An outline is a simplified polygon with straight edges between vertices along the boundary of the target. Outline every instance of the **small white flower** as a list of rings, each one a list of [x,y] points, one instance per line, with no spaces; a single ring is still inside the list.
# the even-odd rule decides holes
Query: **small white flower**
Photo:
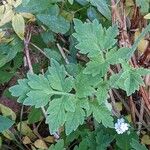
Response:
[[[4,6],[7,2],[3,0],[2,2]]]
[[[122,134],[129,129],[129,124],[124,122],[126,121],[122,118],[121,119],[117,119],[117,123],[115,123],[115,129],[118,134]]]

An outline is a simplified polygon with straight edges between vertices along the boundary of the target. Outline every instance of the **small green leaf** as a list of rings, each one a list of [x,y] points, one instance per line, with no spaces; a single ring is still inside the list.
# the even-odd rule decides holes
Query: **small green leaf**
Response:
[[[2,104],[0,104],[0,112],[1,112],[3,116],[8,117],[10,117],[13,121],[16,120],[16,115],[14,111],[10,108]]]
[[[97,7],[98,11],[109,20],[111,20],[111,12],[109,8],[106,0],[89,0],[92,5]]]
[[[47,76],[48,79],[52,88],[57,90],[66,92],[70,92],[71,88],[72,90],[73,82],[73,78],[71,77],[66,78],[66,72],[64,66],[61,65],[56,61],[52,59],[51,64],[51,68],[50,66],[48,70],[49,74]]]
[[[126,72],[122,74],[122,78],[126,81],[124,81],[125,91],[126,91],[128,96],[135,92],[137,90],[139,90],[139,86],[142,85],[144,85],[143,79],[142,79],[141,75],[134,72],[134,71],[132,72]]]
[[[96,92],[93,86],[94,85],[94,81],[97,81],[96,78],[92,78],[91,75],[88,75],[81,73],[76,77],[75,87],[77,96],[80,98],[88,96],[91,96]]]
[[[98,53],[101,51],[105,51],[112,48],[117,41],[116,39],[115,39],[118,34],[118,29],[116,25],[113,26],[108,28],[107,30],[104,28],[102,26],[97,20],[92,21],[94,22],[85,23],[81,23],[83,22],[77,19],[74,19],[75,29],[76,33],[73,34],[73,36],[77,39],[79,43],[76,46],[76,48],[80,50],[80,52],[84,54],[88,54],[89,57],[95,57],[100,54]]]
[[[96,150],[106,150],[109,146],[113,139],[113,137],[108,134],[107,134],[102,130],[98,132],[96,136],[96,144],[97,142]]]
[[[125,133],[123,134],[117,134],[116,137],[116,145],[122,150],[131,150],[131,146],[130,143],[132,139],[132,138],[137,139],[138,137],[136,133],[131,132],[130,134]]]
[[[65,101],[63,100],[65,99],[60,98],[58,99],[52,100],[49,104],[49,106],[47,112],[48,115],[46,119],[46,123],[48,123],[51,134],[56,133],[59,128],[60,127],[65,123],[66,119],[66,114],[64,106]]]
[[[10,128],[14,123],[15,122],[5,117],[0,115],[0,133],[1,133],[6,130]]]
[[[138,7],[140,7],[141,12],[144,13],[144,14],[149,12],[149,8],[150,8],[149,4],[149,0],[136,0],[136,3]]]
[[[19,7],[17,7],[16,11],[19,12],[35,13],[38,13],[45,10],[50,8],[52,5],[52,3],[54,3],[58,1],[62,1],[60,0],[43,0],[45,1],[41,0],[38,0],[38,2],[37,4],[37,0],[23,0],[22,6],[21,4]]]
[[[35,106],[35,108],[39,108],[46,105],[50,100],[51,95],[48,93],[43,92],[45,91],[39,91],[37,90],[33,91],[34,90],[31,91],[26,94],[27,96],[28,97],[24,100],[23,104],[26,105],[31,106]]]
[[[98,21],[99,17],[98,13],[94,7],[89,7],[87,10],[87,14],[88,18],[92,21],[96,19],[97,19]]]
[[[78,126],[83,124],[85,117],[85,113],[83,109],[77,106],[75,112],[68,112],[66,117],[66,121],[65,125],[66,129],[66,134],[68,135],[72,132],[76,130]]]
[[[139,86],[144,85],[143,79],[142,76],[148,74],[149,74],[149,70],[142,68],[133,68],[127,65],[123,64],[122,63],[123,69],[123,71],[120,71],[120,73],[112,75],[110,78],[110,83],[111,87],[118,88],[120,88],[126,91],[127,92],[127,96],[129,96],[137,90],[139,90]]]
[[[108,91],[109,87],[107,82],[103,81],[99,83],[101,84],[98,85],[98,89],[96,93],[97,98],[99,105],[104,104],[106,101],[108,97]]]
[[[42,116],[42,112],[41,109],[38,109],[33,107],[32,106],[31,111],[28,116],[28,123],[31,124],[35,123],[41,120]]]
[[[90,61],[86,64],[86,68],[84,69],[84,73],[87,74],[92,74],[93,78],[94,77],[97,75],[100,75],[98,76],[103,77],[106,73],[108,69],[109,65],[99,54],[97,57],[94,57],[90,60],[92,61]]]
[[[10,91],[12,96],[19,97],[17,101],[23,103],[24,99],[26,98],[26,94],[30,91],[30,87],[28,85],[28,79],[21,79],[23,80],[19,79],[18,81],[18,85],[15,85],[9,88],[9,92]]]
[[[15,37],[12,38],[14,39],[9,42],[10,43],[0,44],[0,67],[4,66],[7,62],[11,61],[16,56],[18,52],[22,51],[22,49],[23,49],[21,40],[15,36]]]
[[[62,16],[51,15],[45,14],[40,14],[36,16],[38,17],[37,18],[51,30],[56,33],[60,33],[64,34],[69,30],[70,26],[70,25],[69,21],[65,20]]]
[[[74,1],[75,0],[68,0],[68,2],[72,5]]]
[[[44,48],[44,51],[46,55],[49,59],[50,61],[52,58],[58,61],[60,61],[62,57],[60,54],[59,52],[58,54],[58,51],[52,49],[46,48]]]
[[[25,22],[23,17],[21,17],[23,16],[19,14],[15,14],[12,19],[12,25],[14,30],[19,37],[23,40],[24,39],[25,27]]]
[[[145,146],[145,145],[140,144],[137,140],[133,139],[132,138],[132,142],[130,144],[134,150],[148,150]]]
[[[93,116],[97,122],[101,123],[106,127],[114,128],[112,127],[114,127],[113,118],[111,115],[111,112],[106,108],[108,107],[101,105],[97,105],[99,104],[95,102],[91,102],[93,103],[90,103],[90,109],[92,110],[90,110],[93,114]]]
[[[51,145],[49,149],[47,150],[64,150],[64,141],[62,139],[58,141],[57,142],[55,145]]]
[[[24,6],[25,6],[31,1],[29,0],[22,0],[23,7]]]
[[[66,113],[69,112],[75,112],[76,102],[76,101],[75,97],[71,96],[72,97],[68,96],[64,96],[60,98],[56,98],[49,103],[49,106],[47,111],[48,115],[46,122],[49,124],[50,129],[51,133],[53,133],[57,131],[59,127],[60,127],[65,123],[66,119]]]

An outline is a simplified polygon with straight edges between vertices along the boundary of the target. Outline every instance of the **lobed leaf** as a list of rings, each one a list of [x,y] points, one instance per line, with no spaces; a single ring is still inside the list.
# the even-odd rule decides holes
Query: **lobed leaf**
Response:
[[[83,22],[77,19],[74,19],[75,29],[76,33],[73,34],[73,36],[77,39],[79,43],[76,46],[76,48],[80,50],[80,52],[84,54],[88,54],[89,57],[97,57],[95,56],[99,55],[100,51],[105,51],[112,48],[117,41],[115,38],[118,34],[118,30],[117,26],[114,25],[114,26],[108,28],[107,30],[104,28],[102,26],[97,20],[92,21],[94,22],[85,23],[81,23]]]

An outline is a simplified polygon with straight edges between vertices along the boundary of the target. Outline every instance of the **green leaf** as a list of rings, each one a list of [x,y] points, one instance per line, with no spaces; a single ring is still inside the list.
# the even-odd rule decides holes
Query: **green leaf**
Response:
[[[49,105],[48,110],[47,108],[47,113],[48,115],[46,119],[46,123],[48,123],[51,134],[53,134],[58,131],[59,127],[60,127],[65,123],[66,119],[66,114],[64,106],[64,102],[65,102],[63,98],[58,98],[60,99],[56,99],[50,102]]]
[[[95,80],[96,82],[98,81],[96,76],[96,78],[92,78],[92,76],[90,75],[86,75],[82,73],[80,73],[76,78],[75,87],[77,96],[80,98],[88,96],[92,96],[96,91],[95,91],[94,86]]]
[[[15,38],[9,43],[3,44],[0,45],[0,67],[4,66],[7,62],[11,61],[17,54],[19,52],[23,50],[22,43],[17,37],[13,37]]]
[[[25,22],[23,17],[21,17],[23,16],[19,14],[15,14],[12,19],[12,25],[14,30],[21,40],[25,39],[24,38],[25,28]]]
[[[100,75],[98,76],[103,77],[107,72],[110,65],[111,63],[112,65],[120,63],[120,59],[123,59],[124,60],[128,58],[127,55],[129,53],[130,49],[128,48],[121,48],[118,50],[115,48],[112,49],[106,53],[105,58],[104,60],[104,56],[102,54],[100,55],[95,56],[97,57],[92,57],[90,61],[86,64],[86,68],[84,69],[84,73],[87,74],[92,74],[92,76]]]
[[[52,1],[54,0],[43,0],[45,1],[41,0],[38,0],[38,4],[36,0],[26,0],[26,2],[23,2],[22,5],[18,6],[20,7],[17,7],[16,11],[19,12],[35,13],[38,13],[51,7],[52,5]]]
[[[9,88],[9,92],[10,91],[12,96],[19,97],[17,101],[21,103],[23,103],[24,99],[26,98],[26,94],[30,91],[30,88],[28,84],[28,79],[19,79],[18,81],[18,85],[15,85]]]
[[[47,32],[43,32],[42,31],[41,36],[45,44],[49,44],[50,42],[54,42],[55,40],[54,33],[49,31],[45,31]],[[47,47],[46,49],[48,49]]]
[[[99,54],[97,57],[94,57],[90,60],[92,61],[90,61],[86,64],[86,68],[84,69],[84,73],[87,74],[92,74],[93,78],[94,77],[97,75],[100,75],[98,76],[103,77],[107,72],[109,65]]]
[[[87,142],[88,144],[87,138],[85,138],[80,142],[78,148],[77,146],[72,150],[88,150],[88,146]]]
[[[139,90],[139,87],[144,84],[142,76],[148,74],[149,74],[149,70],[148,69],[140,68],[133,68],[130,66],[123,64],[122,63],[123,69],[120,73],[112,75],[110,78],[110,83],[111,87],[118,88],[120,88],[126,91],[127,92],[127,96],[131,95],[133,93],[137,90]]]
[[[129,58],[128,55],[129,51],[130,53],[130,48],[123,47],[118,49],[116,47],[110,50],[110,51],[106,53],[106,61],[110,64],[115,65],[113,64],[118,64],[120,59],[125,60]]]
[[[117,41],[115,38],[118,34],[118,30],[117,26],[114,25],[114,26],[108,28],[107,30],[104,28],[102,26],[97,20],[92,21],[94,22],[87,23],[83,23],[79,20],[74,18],[75,30],[77,32],[72,35],[77,39],[79,43],[76,46],[76,48],[80,50],[80,52],[84,54],[88,54],[89,57],[95,57],[100,54],[99,53],[100,51],[104,51],[112,48]]]
[[[150,74],[150,69],[143,68],[139,68],[135,71],[142,76]]]
[[[51,133],[55,133],[58,129],[58,128],[62,126],[68,118],[67,113],[66,115],[66,111],[71,113],[71,112],[75,112],[75,107],[76,99],[73,97],[63,96],[62,98],[58,98],[53,100],[49,103],[49,106],[47,111],[48,117],[47,116],[46,121],[49,125],[49,126]]]
[[[14,123],[15,122],[5,117],[0,115],[0,133],[1,133],[6,130],[10,128]]]
[[[25,105],[35,106],[37,108],[47,105],[47,104],[50,100],[51,97],[55,95],[63,96],[64,95],[69,96],[73,96],[73,94],[69,93],[72,89],[74,85],[74,79],[71,77],[67,77],[66,79],[65,71],[64,67],[59,65],[56,61],[52,60],[51,62],[51,66],[48,71],[46,77],[44,75],[28,74],[27,73],[27,78],[29,79],[23,79],[18,81],[18,85],[16,85],[10,88],[10,92],[12,92],[12,95],[18,97],[18,102],[22,102]]]
[[[44,91],[46,93],[50,93],[48,92],[52,90],[49,83],[47,78],[44,77],[46,76],[39,74],[41,75],[32,74],[28,73],[27,75],[28,79],[28,84],[32,89],[37,90]]]
[[[51,15],[47,14],[38,14],[37,17],[40,21],[44,24],[51,30],[56,33],[60,33],[64,34],[69,30],[70,26],[70,25],[69,21],[65,20],[62,16]]]
[[[31,124],[35,123],[41,120],[42,116],[42,112],[41,109],[39,109],[32,107],[31,111],[28,116],[28,123]]]
[[[118,133],[116,136],[116,145],[122,150],[131,150],[131,146],[130,143],[132,139],[132,138],[136,139],[139,137],[136,135],[137,134],[132,132],[129,134],[126,133],[122,134],[119,135]]]
[[[87,5],[88,4],[87,0],[75,0],[76,2],[83,6]]]
[[[15,72],[11,72],[0,70],[0,76],[1,74],[0,79],[0,83],[2,84],[8,82],[15,74]]]
[[[109,87],[107,81],[103,81],[99,83],[101,84],[98,85],[97,93],[96,91],[97,100],[99,104],[100,105],[105,103],[108,97],[108,91]]]
[[[64,150],[64,141],[62,139],[58,141],[57,142],[55,145],[51,145],[49,149],[47,150]]]
[[[92,110],[90,110],[93,114],[93,116],[97,122],[101,123],[106,127],[108,127],[113,128],[114,126],[113,121],[113,117],[112,119],[111,113],[106,106],[100,105],[99,106],[97,102],[91,102],[90,105],[90,109]]]
[[[83,124],[85,116],[85,114],[84,110],[80,107],[77,106],[75,112],[68,112],[66,117],[66,121],[65,125],[66,129],[66,134],[68,135],[72,132],[76,130],[78,126]]]
[[[64,66],[62,66],[56,61],[52,59],[51,63],[51,67],[48,68],[48,73],[47,77],[49,81],[52,88],[60,91],[66,92],[70,92],[72,88],[74,85],[74,81],[73,77],[67,77],[66,79],[66,72]]]
[[[140,144],[137,140],[133,139],[132,140],[130,144],[131,146],[134,150],[148,150],[145,145]]]
[[[74,1],[75,0],[68,0],[68,2],[72,5]]]
[[[106,1],[107,0],[89,0],[92,5],[96,7],[97,7],[98,11],[105,17],[109,20],[111,20],[111,12]]]
[[[25,6],[31,1],[29,0],[22,0],[22,5]]]
[[[46,92],[42,91],[34,90],[36,91],[31,91],[25,95],[27,95],[27,97],[24,101],[23,104],[26,105],[31,106],[35,106],[35,108],[39,108],[43,106],[47,105],[47,104],[50,100],[50,96],[52,96],[48,93],[44,93]]]
[[[42,106],[45,106],[49,101],[51,96],[55,93],[52,92],[54,92],[50,85],[48,81],[43,75],[29,74],[28,75],[28,85],[30,86],[31,90],[32,91],[30,91],[26,94],[27,96],[24,101],[23,104],[25,105],[36,106],[34,107],[38,108]]]
[[[112,141],[113,139],[113,137],[108,134],[107,134],[102,130],[98,132],[96,136],[96,144],[97,142],[96,150],[106,150]]]
[[[129,72],[124,72],[122,75],[122,77],[124,80],[125,91],[126,91],[128,96],[135,92],[137,90],[139,90],[139,86],[141,85],[145,85],[144,84],[143,80],[140,74],[133,72],[135,71],[131,71]]]
[[[52,58],[58,61],[60,61],[62,57],[60,54],[59,52],[58,54],[58,51],[52,49],[46,48],[44,48],[44,51],[46,55],[49,59],[50,61]]]
[[[88,18],[92,21],[95,19],[97,19],[98,21],[99,17],[98,13],[94,7],[89,7],[87,10],[87,14]]]
[[[144,14],[149,12],[150,4],[149,6],[150,1],[148,0],[136,0],[136,4],[139,8],[140,7],[141,12],[144,13]]]

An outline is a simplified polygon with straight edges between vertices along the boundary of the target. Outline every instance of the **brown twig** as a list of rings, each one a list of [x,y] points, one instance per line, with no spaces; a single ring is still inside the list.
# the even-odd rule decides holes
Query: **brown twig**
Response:
[[[31,45],[44,55],[47,59],[48,57],[44,51],[36,45],[34,43],[30,42],[30,46]]]
[[[28,29],[26,37],[24,40],[24,44],[25,48],[24,51],[25,49],[25,54],[28,65],[30,72],[33,73],[33,69],[30,57],[29,50],[29,43],[31,38],[31,34],[29,30],[30,29]]]
[[[56,44],[62,56],[66,63],[67,64],[69,64],[69,61],[64,52],[63,48],[57,43],[58,44]]]
[[[141,129],[143,120],[144,108],[144,101],[141,101],[140,115],[139,117],[138,128],[138,134],[140,134]]]
[[[129,98],[129,101],[131,113],[132,120],[135,125],[136,120],[135,115],[135,106],[131,95]]]
[[[114,96],[112,90],[110,90],[109,93],[110,97],[113,110],[113,111],[116,117],[117,115],[118,119],[120,117],[120,113],[117,109],[115,105],[116,104]]]

